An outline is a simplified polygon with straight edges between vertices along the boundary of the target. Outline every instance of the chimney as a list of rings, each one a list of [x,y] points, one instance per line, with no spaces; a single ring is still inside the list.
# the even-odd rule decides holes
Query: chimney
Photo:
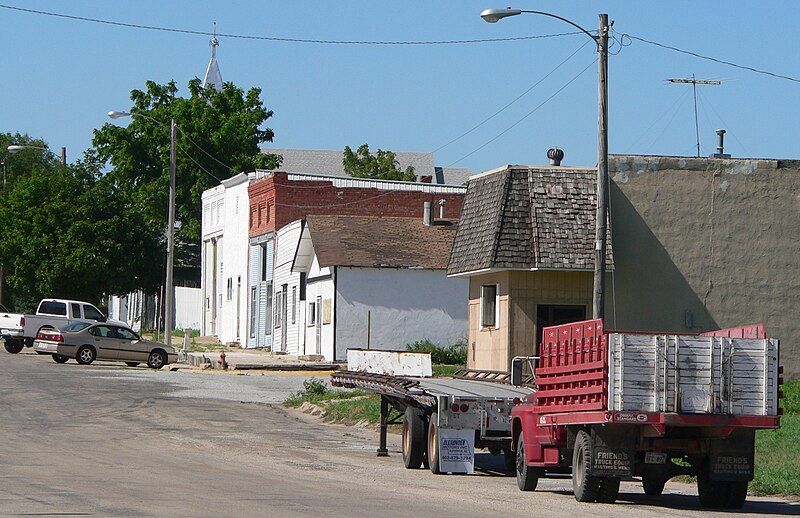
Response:
[[[550,165],[556,166],[560,166],[562,161],[564,157],[564,151],[557,147],[553,147],[555,148],[550,148],[547,152],[547,156],[549,160]]]
[[[724,136],[727,130],[723,129],[717,129],[716,133],[718,137],[717,142],[716,152],[711,156],[714,158],[729,158],[732,156],[729,154],[724,154]]]
[[[439,219],[444,219],[445,217],[445,210],[446,200],[444,199],[440,199],[438,203],[439,205]]]
[[[433,209],[432,202],[426,200],[423,205],[423,224],[426,226],[431,226],[433,222]]]

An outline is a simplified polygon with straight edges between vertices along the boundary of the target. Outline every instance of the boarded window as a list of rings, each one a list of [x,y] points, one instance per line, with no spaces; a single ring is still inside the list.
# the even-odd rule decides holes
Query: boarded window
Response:
[[[331,312],[332,314],[331,307],[331,299],[324,299],[323,303],[322,314],[322,324],[331,324]]]
[[[497,327],[496,317],[497,309],[497,285],[494,284],[490,285],[485,285],[481,286],[481,327]]]

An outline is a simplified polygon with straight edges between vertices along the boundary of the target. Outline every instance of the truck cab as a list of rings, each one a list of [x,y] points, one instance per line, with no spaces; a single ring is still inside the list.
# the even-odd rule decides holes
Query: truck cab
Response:
[[[78,322],[86,322],[92,324],[99,322],[107,322],[107,317],[91,303],[81,301],[62,299],[44,299],[40,301],[35,315],[24,315],[24,324],[21,338],[22,343],[16,343],[15,349],[20,349],[8,352],[21,352],[22,346],[31,347],[36,336],[42,329],[60,329],[66,325]],[[125,325],[121,322],[110,321],[110,323]]]

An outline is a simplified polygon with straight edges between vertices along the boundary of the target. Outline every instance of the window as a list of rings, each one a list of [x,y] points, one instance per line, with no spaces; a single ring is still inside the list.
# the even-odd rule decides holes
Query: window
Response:
[[[267,281],[268,277],[268,256],[267,252],[268,250],[266,244],[262,244],[260,247],[261,255],[261,281]]]
[[[81,318],[81,315],[80,304],[75,303],[70,303],[72,319],[73,318]]]
[[[96,326],[89,331],[92,335],[100,337],[112,337],[114,334],[109,326]]]
[[[101,321],[105,320],[104,315],[98,310],[94,306],[88,305],[83,305],[83,310],[84,318],[90,320]]]
[[[90,323],[82,322],[74,322],[61,327],[61,331],[66,332],[76,332],[81,331],[85,329],[91,325]]]
[[[292,324],[296,323],[297,298],[297,289],[294,285],[292,288],[292,303],[291,320]]]
[[[256,323],[258,311],[257,294],[257,288],[252,286],[250,294],[250,337],[255,339],[256,333]]]
[[[0,305],[0,312],[7,313],[8,311],[6,307],[1,304]]]
[[[305,301],[306,299],[307,276],[306,272],[301,272],[300,275],[300,299],[298,300]]]
[[[233,299],[233,280],[230,276],[227,280],[227,300],[230,301]]]
[[[274,313],[275,321],[274,327],[277,329],[281,327],[283,323],[283,314],[282,309],[285,303],[285,292],[282,290],[275,293],[275,309]]]
[[[118,327],[117,326],[116,330],[118,338],[126,340],[139,340],[139,337],[132,331],[126,328]]]
[[[491,285],[485,285],[481,286],[481,327],[484,328],[489,327],[496,328],[498,327],[497,316],[497,311],[498,307],[497,300],[498,285],[493,284]]]
[[[266,284],[266,306],[264,323],[265,333],[267,335],[271,335],[271,331],[273,323],[272,319],[273,299],[272,286],[272,282]]]
[[[537,339],[536,339],[534,353],[538,352],[538,345],[542,343],[543,329],[546,327],[581,321],[586,319],[586,307],[582,305],[541,305],[537,305],[536,328]]]
[[[308,302],[308,313],[307,326],[314,326],[316,323],[316,302]]]
[[[66,304],[62,302],[50,301],[43,301],[40,305],[38,309],[37,313],[42,314],[61,316],[66,316],[67,310]]]

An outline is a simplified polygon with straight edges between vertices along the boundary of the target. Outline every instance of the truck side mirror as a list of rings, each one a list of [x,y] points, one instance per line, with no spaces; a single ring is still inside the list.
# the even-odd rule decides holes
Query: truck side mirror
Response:
[[[528,379],[529,378],[533,379],[535,362],[539,358],[535,356],[517,356],[512,359],[510,375],[511,379],[511,386],[523,386]],[[530,372],[529,376],[526,376],[526,366],[529,367]]]

